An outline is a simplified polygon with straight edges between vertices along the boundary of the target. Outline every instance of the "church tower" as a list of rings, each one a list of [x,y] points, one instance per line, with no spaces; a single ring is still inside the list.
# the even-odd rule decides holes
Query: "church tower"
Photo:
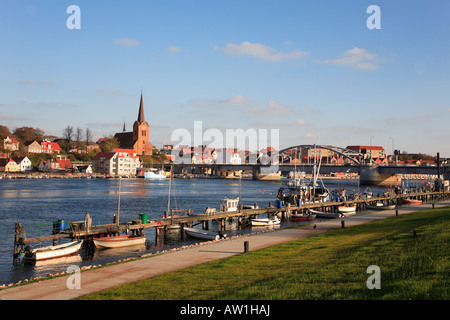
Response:
[[[141,91],[140,103],[137,120],[133,124],[133,132],[126,132],[125,123],[124,121],[123,131],[120,133],[116,133],[115,136],[118,140],[121,148],[128,149],[133,149],[137,155],[152,155],[153,147],[149,139],[149,124],[145,121],[143,101],[143,95]]]
[[[137,119],[133,125],[133,140],[136,141],[134,149],[138,155],[152,155],[152,150],[153,148],[149,140],[149,126],[145,119],[144,113],[143,96],[142,91],[141,94],[139,110]]]

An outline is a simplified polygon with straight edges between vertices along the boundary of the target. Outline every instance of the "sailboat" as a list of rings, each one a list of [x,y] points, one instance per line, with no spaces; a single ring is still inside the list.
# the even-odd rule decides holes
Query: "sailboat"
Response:
[[[141,245],[145,244],[146,238],[144,235],[131,234],[131,235],[126,234],[126,235],[109,236],[105,236],[93,239],[94,244],[98,248],[117,248],[130,246]],[[117,225],[119,225],[120,202],[121,184],[121,179],[119,179],[118,205],[117,220]]]
[[[325,187],[322,180],[320,179],[321,183],[321,187],[318,183],[320,169],[321,163],[321,156],[319,155],[320,160],[317,167],[317,161],[316,157],[314,158],[313,177],[312,181],[307,184],[296,178],[296,173],[294,173],[294,180],[289,181],[287,188],[283,187],[279,188],[277,195],[277,199],[285,203],[291,204],[295,206],[300,206],[304,204],[322,202],[328,201],[330,194],[329,190]],[[316,151],[314,154],[316,155]],[[295,168],[296,171],[296,165]]]

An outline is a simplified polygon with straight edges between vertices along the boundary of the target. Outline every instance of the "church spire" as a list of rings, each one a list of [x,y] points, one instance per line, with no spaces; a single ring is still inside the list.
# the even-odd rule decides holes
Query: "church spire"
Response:
[[[123,131],[124,132],[126,132],[125,120],[124,118]]]
[[[141,123],[145,121],[144,113],[143,98],[142,90],[141,88],[141,93],[140,104],[138,116],[137,122]]]

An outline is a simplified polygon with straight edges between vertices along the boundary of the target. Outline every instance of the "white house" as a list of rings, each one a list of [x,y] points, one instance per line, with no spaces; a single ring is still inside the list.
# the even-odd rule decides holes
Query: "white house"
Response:
[[[95,172],[100,173],[108,174],[112,176],[136,175],[136,169],[140,167],[140,163],[139,158],[134,150],[130,149],[116,149],[112,152],[101,152],[97,154],[94,158],[92,162]]]
[[[28,171],[32,171],[33,169],[32,163],[31,162],[29,158],[28,160],[28,157],[24,156],[26,157],[13,157],[13,159],[17,164],[19,168],[19,171],[23,172]]]

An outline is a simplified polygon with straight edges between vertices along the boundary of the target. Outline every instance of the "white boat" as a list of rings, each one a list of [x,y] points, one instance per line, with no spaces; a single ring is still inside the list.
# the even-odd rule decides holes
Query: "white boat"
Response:
[[[166,179],[166,176],[163,170],[156,171],[158,170],[156,169],[149,169],[152,171],[148,171],[144,172],[144,178],[146,179],[157,180],[162,179]]]
[[[67,256],[77,253],[80,249],[82,245],[83,241],[75,241],[59,245],[53,246],[48,246],[34,249],[28,246],[24,249],[24,259],[33,260],[37,261]]]
[[[218,240],[226,237],[226,234],[222,234],[221,232],[216,232],[205,230],[204,230],[193,228],[183,227],[184,231],[190,236],[197,238],[209,240]]]
[[[108,237],[96,238],[93,239],[94,243],[97,248],[118,248],[130,246],[139,245],[145,244],[146,238],[145,236],[125,235],[121,235],[117,236],[112,236]]]
[[[264,218],[259,218],[255,219],[250,219],[252,227],[253,226],[271,226],[280,224],[280,220],[278,218],[274,219]]]
[[[338,206],[338,210],[339,212],[344,214],[355,213],[356,211],[356,204],[352,204],[354,205],[346,205]]]
[[[231,199],[225,198],[220,200],[220,210],[223,211],[237,211],[238,209],[239,201],[240,203],[239,198]]]
[[[390,205],[386,205],[381,202],[378,202],[374,205],[369,205],[368,204],[367,209],[374,210],[386,210],[395,209],[396,207],[396,205],[394,204]]]

